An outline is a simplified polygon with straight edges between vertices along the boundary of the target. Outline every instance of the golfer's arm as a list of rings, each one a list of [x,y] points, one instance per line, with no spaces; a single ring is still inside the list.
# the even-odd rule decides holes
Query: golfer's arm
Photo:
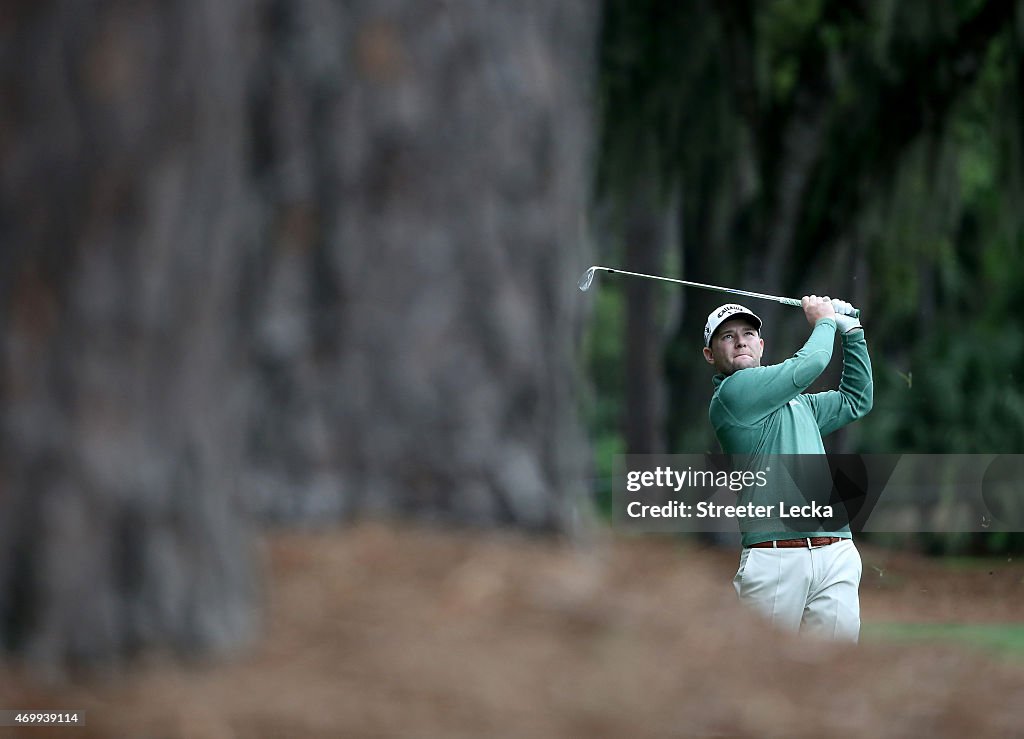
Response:
[[[818,320],[805,345],[792,357],[779,364],[738,371],[724,382],[719,393],[722,404],[738,424],[745,425],[756,423],[800,394],[821,375],[831,359],[836,325],[832,319]]]
[[[838,390],[809,395],[822,436],[847,424],[864,416],[871,410],[873,403],[873,385],[871,363],[863,330],[856,330],[842,336],[843,358],[843,372]]]

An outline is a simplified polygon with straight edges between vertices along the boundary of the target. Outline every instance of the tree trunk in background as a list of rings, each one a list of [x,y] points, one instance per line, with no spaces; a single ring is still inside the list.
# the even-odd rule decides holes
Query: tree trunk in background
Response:
[[[329,520],[377,510],[454,521],[566,530],[580,510],[585,446],[576,415],[574,358],[582,303],[574,284],[585,261],[580,231],[587,187],[590,122],[587,100],[597,4],[582,0],[450,4],[417,0],[173,2],[55,1],[15,4],[0,14],[0,188],[0,637],[5,648],[39,662],[100,660],[155,643],[190,651],[232,646],[252,633],[257,580],[236,492],[249,508],[278,517]]]
[[[625,348],[625,407],[624,434],[627,454],[656,454],[665,452],[664,427],[664,366],[663,357],[665,337],[658,313],[659,293],[664,290],[663,284],[641,279],[624,279],[626,315],[624,344]],[[657,207],[658,199],[650,178],[647,185],[637,185],[626,216],[624,262],[629,270],[649,274],[664,274],[664,256],[667,237],[664,216]]]
[[[259,395],[250,429],[251,480],[246,486],[258,511],[277,517],[351,516],[363,511],[396,511],[455,521],[563,529],[582,495],[583,443],[577,421],[573,367],[581,297],[574,284],[587,260],[581,248],[591,122],[587,99],[597,5],[586,0],[462,3],[364,0],[337,5],[305,0],[269,4],[254,118],[269,238],[253,261],[247,295],[254,321],[251,351],[259,370]]]
[[[154,643],[194,652],[235,645],[253,632],[255,581],[248,536],[231,500],[242,438],[237,390],[240,370],[234,304],[247,216],[245,190],[244,48],[238,2],[84,2],[64,1],[9,6],[4,12],[0,92],[0,242],[2,246],[0,325],[0,635],[5,648],[40,663],[89,662]]]
[[[725,302],[727,295],[684,288],[681,292],[680,318],[666,354],[666,366],[668,409],[666,428],[668,453],[699,453],[719,450],[708,417],[708,405],[713,392],[714,369],[703,360],[701,339],[707,315],[717,299]],[[693,281],[704,281],[723,272],[722,259],[724,248],[709,248],[708,244],[714,244],[714,203],[718,187],[718,173],[709,169],[707,176],[688,187],[684,185],[677,210],[680,236],[678,246],[681,266],[681,278]]]

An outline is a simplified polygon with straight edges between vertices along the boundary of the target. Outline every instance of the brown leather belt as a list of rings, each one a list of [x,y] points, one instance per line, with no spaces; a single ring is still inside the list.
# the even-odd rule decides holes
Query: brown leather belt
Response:
[[[787,539],[761,542],[750,545],[750,548],[810,548],[830,545],[844,540],[844,537],[825,536],[827,537],[816,537],[793,539]]]

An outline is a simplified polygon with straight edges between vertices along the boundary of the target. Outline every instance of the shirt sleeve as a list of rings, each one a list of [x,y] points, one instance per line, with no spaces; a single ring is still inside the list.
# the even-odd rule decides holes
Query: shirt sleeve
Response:
[[[871,410],[873,403],[873,385],[871,365],[863,329],[842,336],[843,356],[843,372],[838,390],[805,395],[814,414],[820,431],[823,436],[836,430],[864,416]]]
[[[820,376],[831,359],[836,327],[834,320],[827,318],[818,321],[805,344],[794,356],[779,364],[740,370],[724,380],[719,389],[718,397],[723,409],[731,416],[734,423],[743,426],[756,424],[800,394]]]

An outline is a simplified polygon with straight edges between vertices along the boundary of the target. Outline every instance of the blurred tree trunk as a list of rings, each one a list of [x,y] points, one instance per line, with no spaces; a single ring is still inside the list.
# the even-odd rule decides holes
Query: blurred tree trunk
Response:
[[[363,0],[336,5],[306,0],[268,3],[254,120],[267,240],[252,260],[247,294],[259,391],[248,444],[253,476],[246,488],[257,510],[274,517],[294,518],[396,511],[455,521],[562,529],[571,521],[582,491],[583,445],[576,413],[573,365],[582,301],[574,286],[585,260],[580,223],[586,200],[591,119],[587,99],[597,7],[586,0],[465,3]]]
[[[668,452],[710,452],[710,426],[707,420],[708,406],[713,390],[714,368],[705,363],[702,353],[702,337],[707,314],[702,308],[726,302],[728,295],[708,295],[699,290],[681,289],[680,319],[666,353],[666,365],[668,409],[666,421]],[[709,167],[702,177],[684,185],[678,209],[680,239],[678,244],[683,279],[702,282],[708,274],[721,274],[727,266],[720,263],[724,250],[708,249],[705,245],[714,243],[715,217],[716,210],[714,204],[720,185],[717,172]]]
[[[245,58],[239,2],[65,2],[7,6],[0,78],[0,241],[2,248],[0,325],[0,635],[5,648],[40,663],[93,661],[158,642],[187,652],[232,646],[252,634],[256,583],[247,532],[231,500],[242,438],[237,390],[240,371],[234,309],[246,214]]]
[[[665,338],[659,315],[659,296],[663,291],[663,284],[641,279],[627,279],[622,282],[626,300],[625,345],[625,411],[624,434],[627,454],[656,454],[665,452],[664,407],[664,370],[663,357]],[[629,270],[649,274],[664,273],[666,233],[665,220],[652,179],[635,187],[626,216],[624,262]]]
[[[3,11],[0,75],[0,268],[0,636],[6,649],[43,662],[102,659],[154,643],[189,651],[231,646],[252,633],[257,582],[240,505],[286,519],[347,516],[380,511],[453,521],[567,530],[580,512],[584,450],[576,414],[574,356],[579,326],[580,215],[585,202],[590,121],[586,97],[596,5],[584,0],[449,4],[416,0],[173,2],[18,2]]]

